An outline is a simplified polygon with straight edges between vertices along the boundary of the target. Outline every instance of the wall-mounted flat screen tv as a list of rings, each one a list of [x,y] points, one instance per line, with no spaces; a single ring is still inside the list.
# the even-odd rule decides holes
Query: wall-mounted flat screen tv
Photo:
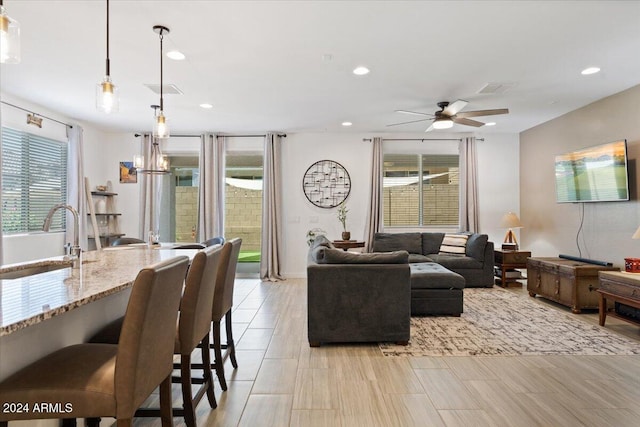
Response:
[[[556,198],[558,203],[591,202],[625,201],[629,200],[626,139],[583,149],[556,156],[555,163]]]

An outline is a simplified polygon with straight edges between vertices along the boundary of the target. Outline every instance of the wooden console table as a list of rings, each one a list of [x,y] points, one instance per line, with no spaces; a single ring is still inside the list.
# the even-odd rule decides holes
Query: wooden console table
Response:
[[[346,252],[348,249],[357,248],[362,248],[366,245],[364,241],[349,240],[335,240],[331,243],[337,248],[342,249]]]
[[[602,271],[619,271],[617,267],[604,266],[554,257],[546,258],[529,258],[527,262],[527,290],[531,297],[538,295],[566,306],[570,307],[573,313],[581,313],[581,309],[599,309],[599,297],[596,291],[599,285],[598,280],[598,273]]]
[[[604,326],[608,310],[607,303],[609,301],[617,302],[640,310],[640,274],[636,273],[618,272],[599,272],[599,289],[597,290],[599,294],[599,325]],[[639,325],[640,325],[640,319],[636,319],[622,315],[615,311],[608,313],[614,317]]]

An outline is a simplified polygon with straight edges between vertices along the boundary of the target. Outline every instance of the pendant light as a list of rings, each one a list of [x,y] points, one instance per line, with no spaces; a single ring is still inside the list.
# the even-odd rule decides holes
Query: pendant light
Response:
[[[170,173],[169,157],[163,154],[160,145],[161,139],[152,135],[151,136],[151,147],[149,157],[145,158],[144,154],[135,155],[133,161],[133,165],[137,170],[138,173],[147,174],[166,174]],[[157,118],[158,114],[159,105],[150,105],[154,110],[154,117]]]
[[[119,108],[119,99],[117,87],[112,83],[110,75],[109,41],[109,0],[106,0],[106,75],[101,83],[98,83],[96,89],[96,108],[100,111],[107,113],[117,112]]]
[[[0,63],[16,64],[20,62],[20,24],[15,20],[8,16],[3,5],[3,0],[0,0]]]
[[[156,138],[168,138],[170,135],[169,129],[166,117],[164,116],[163,93],[163,36],[171,31],[166,26],[157,25],[152,28],[159,35],[160,41],[160,109],[159,114],[156,115],[153,130],[153,136]]]

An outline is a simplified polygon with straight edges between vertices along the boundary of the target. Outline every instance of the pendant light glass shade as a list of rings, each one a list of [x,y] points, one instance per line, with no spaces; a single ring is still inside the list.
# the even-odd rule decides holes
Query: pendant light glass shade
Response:
[[[109,113],[118,112],[119,108],[119,95],[118,90],[111,80],[110,73],[109,42],[109,0],[106,0],[106,74],[102,82],[97,84],[96,91],[96,107],[100,112]]]
[[[15,20],[8,16],[3,5],[1,0],[0,1],[0,63],[16,64],[20,62],[20,24]]]
[[[153,132],[153,136],[157,138],[162,138],[160,139],[169,138],[170,134],[168,122],[162,111],[155,117]]]
[[[119,108],[119,96],[118,89],[112,82],[110,76],[105,76],[104,80],[96,86],[96,108],[100,111],[107,113],[118,112]]]

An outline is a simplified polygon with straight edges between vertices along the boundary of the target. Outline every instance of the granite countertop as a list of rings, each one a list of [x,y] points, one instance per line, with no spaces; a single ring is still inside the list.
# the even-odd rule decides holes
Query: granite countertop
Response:
[[[0,336],[8,335],[14,332],[131,287],[139,271],[146,266],[180,255],[185,255],[192,259],[197,250],[187,249],[173,249],[164,247],[130,246],[105,248],[101,251],[91,251],[82,253],[82,266],[78,269],[71,269],[70,262],[61,257],[56,257],[25,263],[8,265],[0,267],[0,276],[11,277],[13,272],[37,267],[56,266],[61,268],[55,270],[18,278],[5,278],[0,280]]]

